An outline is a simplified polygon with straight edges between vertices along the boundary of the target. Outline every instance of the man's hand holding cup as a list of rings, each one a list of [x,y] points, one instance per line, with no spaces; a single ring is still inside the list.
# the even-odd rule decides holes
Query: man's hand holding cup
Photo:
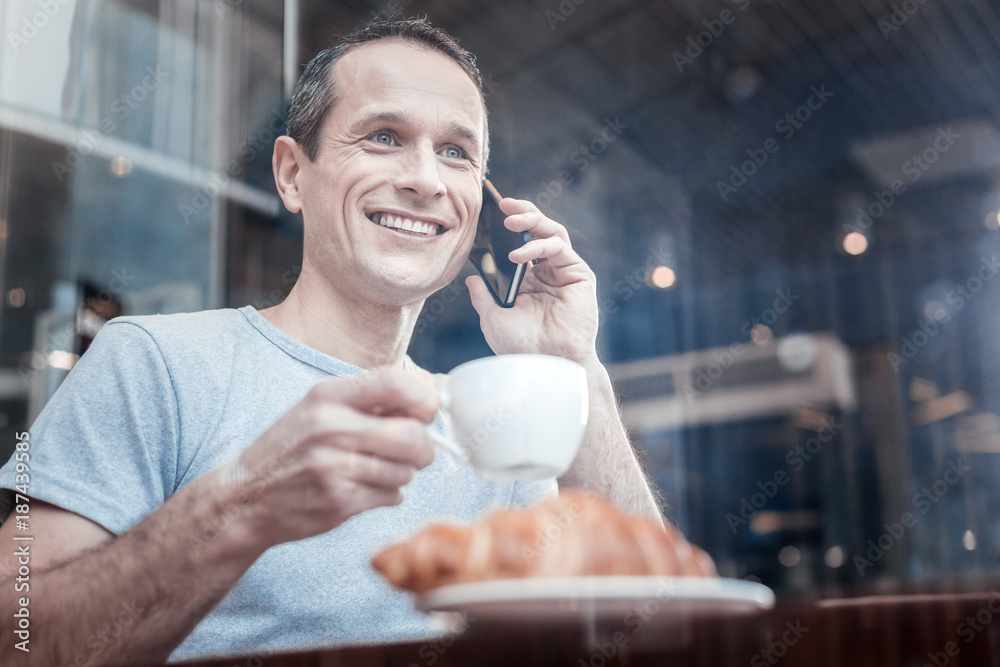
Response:
[[[398,505],[403,499],[403,487],[412,480],[417,471],[429,465],[435,457],[434,445],[424,426],[433,420],[439,408],[439,395],[428,373],[415,374],[393,369],[382,369],[371,372],[322,380],[228,466],[229,479],[240,479],[240,501],[246,526],[272,545],[300,539],[327,532],[355,515],[374,507]]]

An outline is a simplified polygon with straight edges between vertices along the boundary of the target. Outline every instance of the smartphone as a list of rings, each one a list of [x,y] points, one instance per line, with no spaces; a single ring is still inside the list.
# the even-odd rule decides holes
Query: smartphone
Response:
[[[508,308],[513,306],[527,265],[512,263],[507,255],[532,239],[528,232],[512,232],[503,225],[506,215],[500,210],[499,203],[502,197],[487,178],[483,187],[483,200],[474,243],[469,259],[485,282],[496,302],[502,307]]]

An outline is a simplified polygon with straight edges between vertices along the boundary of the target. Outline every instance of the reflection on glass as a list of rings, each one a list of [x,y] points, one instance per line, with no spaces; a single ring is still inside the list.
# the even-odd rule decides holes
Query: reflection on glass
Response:
[[[868,5],[855,1],[811,3],[808,21],[775,3],[751,3],[702,57],[678,70],[671,55],[704,28],[677,3],[596,4],[560,31],[484,4],[489,21],[442,3],[427,8],[431,20],[449,26],[481,60],[493,139],[489,173],[567,228],[576,250],[598,275],[599,354],[611,367],[626,419],[674,521],[714,556],[727,576],[757,579],[776,588],[834,595],[869,592],[891,584],[996,575],[1000,550],[1000,200],[1000,132],[996,128],[1000,25],[983,6],[964,1],[923,9],[887,41],[879,37]],[[247,305],[265,308],[285,298],[301,270],[302,221],[283,211],[270,175],[271,146],[284,127],[286,76],[340,34],[385,9],[385,3],[298,1],[302,18],[286,31],[282,2],[83,0],[64,3],[31,39],[8,39],[40,5],[29,0],[0,6],[5,42],[0,64],[0,459],[52,393],[106,314],[82,306],[117,303],[125,315]],[[490,352],[459,279],[429,303],[410,354],[436,372]],[[813,86],[831,93],[819,108],[806,107]],[[482,258],[488,273],[498,269],[493,255]]]

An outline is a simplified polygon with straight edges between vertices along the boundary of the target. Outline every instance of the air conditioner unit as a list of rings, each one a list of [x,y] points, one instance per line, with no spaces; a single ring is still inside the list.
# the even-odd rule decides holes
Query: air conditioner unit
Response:
[[[622,403],[623,417],[627,427],[648,430],[775,416],[792,413],[801,408],[851,410],[856,402],[849,351],[834,334],[824,333],[792,336],[775,340],[763,347],[752,344],[737,343],[727,347],[632,362],[610,366],[609,373]]]

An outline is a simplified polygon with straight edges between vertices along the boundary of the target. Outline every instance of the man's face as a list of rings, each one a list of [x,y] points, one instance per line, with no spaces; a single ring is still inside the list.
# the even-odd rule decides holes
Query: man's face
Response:
[[[485,112],[477,87],[459,65],[443,54],[405,41],[394,40],[363,45],[347,53],[335,65],[337,99],[320,132],[319,149],[315,163],[305,162],[298,179],[305,226],[305,255],[334,288],[382,305],[398,306],[421,300],[454,279],[469,254],[480,206]]]

